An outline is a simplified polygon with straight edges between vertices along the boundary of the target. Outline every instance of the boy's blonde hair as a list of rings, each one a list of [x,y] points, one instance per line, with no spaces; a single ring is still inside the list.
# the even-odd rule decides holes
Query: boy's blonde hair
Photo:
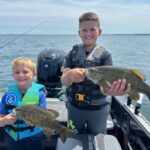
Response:
[[[24,57],[21,57],[14,59],[12,63],[12,70],[13,70],[17,67],[21,65],[22,66],[24,66],[31,70],[35,75],[36,71],[36,66],[32,59],[30,58]]]
[[[98,15],[92,12],[87,12],[83,14],[79,17],[79,28],[81,24],[81,23],[87,21],[95,21],[100,29],[100,23]]]

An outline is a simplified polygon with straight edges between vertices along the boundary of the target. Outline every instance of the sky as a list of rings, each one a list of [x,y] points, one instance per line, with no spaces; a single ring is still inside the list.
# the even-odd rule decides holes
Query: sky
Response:
[[[134,34],[136,33],[141,34],[145,34],[150,33],[150,0],[0,0],[0,34],[22,34],[26,32],[29,34],[77,34],[78,30],[78,19],[81,14],[85,12],[93,12],[97,13],[100,18],[100,22],[102,30],[104,34]]]

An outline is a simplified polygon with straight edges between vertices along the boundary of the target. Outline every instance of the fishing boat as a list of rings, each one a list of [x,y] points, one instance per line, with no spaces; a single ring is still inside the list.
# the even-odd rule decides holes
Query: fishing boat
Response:
[[[54,130],[50,138],[48,138],[43,134],[43,149],[46,150],[50,149],[63,150],[121,150],[150,150],[150,122],[140,113],[140,109],[142,104],[141,101],[137,101],[137,103],[133,105],[132,100],[128,95],[109,97],[111,107],[109,115],[107,121],[107,134],[99,134],[96,136],[90,135],[85,129],[85,132],[81,134],[78,134],[72,137],[67,138],[66,142],[62,143],[57,132]],[[48,92],[47,99],[47,107],[58,111],[60,115],[56,119],[63,125],[67,126],[67,117],[66,100],[67,100],[60,83],[59,75],[56,77],[50,76],[50,72],[51,71],[47,70],[48,73],[44,72],[44,75],[39,74],[42,66],[47,66],[44,64],[48,64],[51,59],[52,54],[56,54],[59,61],[58,65],[56,60],[54,66],[60,66],[61,61],[64,57],[57,51],[47,50],[43,51],[39,54],[38,61],[38,67],[37,69],[38,73],[38,77],[37,79],[38,83],[45,84]],[[3,128],[0,128],[0,150],[7,150],[7,137],[5,132]],[[46,57],[45,61],[41,63],[41,57]],[[47,78],[46,74],[49,74],[50,79]],[[43,79],[42,78],[43,75]]]

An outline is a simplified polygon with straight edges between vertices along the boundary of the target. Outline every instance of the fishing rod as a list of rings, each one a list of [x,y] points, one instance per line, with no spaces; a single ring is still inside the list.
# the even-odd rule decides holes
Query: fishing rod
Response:
[[[18,35],[17,37],[11,40],[5,44],[1,46],[0,45],[0,49],[1,49],[9,45],[18,39],[22,37],[28,33],[32,31],[42,25],[48,22],[54,18],[56,17],[53,17],[55,16],[51,17],[47,19],[32,27],[23,33]]]

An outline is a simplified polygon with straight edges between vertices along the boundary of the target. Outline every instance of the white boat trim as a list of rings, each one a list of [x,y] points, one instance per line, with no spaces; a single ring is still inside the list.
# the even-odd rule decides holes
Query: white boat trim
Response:
[[[144,131],[147,135],[149,138],[150,136],[150,122],[140,113],[136,114],[134,113],[135,109],[135,106],[131,104],[131,105],[128,106],[127,103],[127,97],[125,96],[116,96],[117,99],[120,104],[123,105],[123,106],[126,110],[134,119],[138,124]]]

